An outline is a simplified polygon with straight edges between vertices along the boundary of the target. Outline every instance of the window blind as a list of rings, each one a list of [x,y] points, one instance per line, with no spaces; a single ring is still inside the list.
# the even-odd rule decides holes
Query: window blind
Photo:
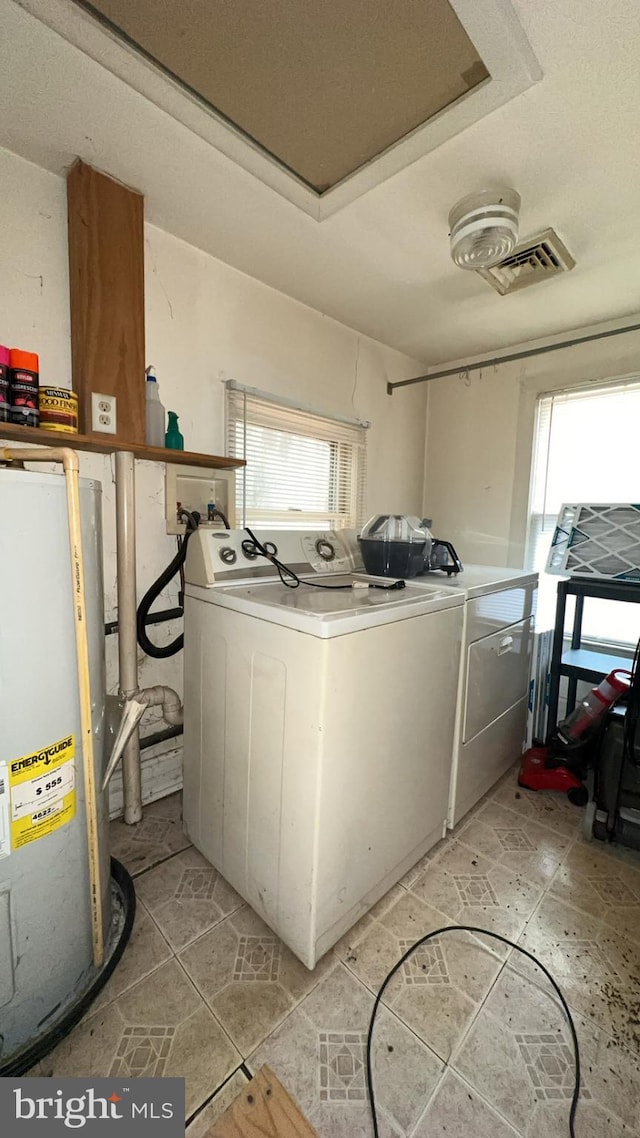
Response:
[[[622,380],[541,395],[538,401],[533,453],[526,566],[541,573],[537,623],[539,628],[553,627],[557,578],[543,574],[559,509],[563,502],[640,502],[640,471],[637,460],[638,438],[640,431],[640,377],[635,376]],[[635,605],[625,606],[603,601],[592,601],[585,608],[584,632],[590,638],[621,644],[635,643],[640,633],[640,616]]]
[[[227,454],[246,459],[247,465],[236,472],[236,511],[243,524],[257,527],[330,529],[353,528],[363,523],[366,471],[366,424],[331,417],[273,399],[259,392],[228,383],[226,393]]]

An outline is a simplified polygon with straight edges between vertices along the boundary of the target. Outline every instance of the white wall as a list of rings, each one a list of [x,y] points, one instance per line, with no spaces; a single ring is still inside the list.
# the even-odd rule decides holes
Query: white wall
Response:
[[[416,421],[426,407],[426,392],[418,391],[401,403],[386,395],[386,380],[420,373],[422,365],[287,297],[149,225],[146,229],[146,313],[147,357],[156,365],[164,405],[178,411],[187,449],[224,453],[224,380],[230,378],[282,396],[293,398],[330,414],[354,416],[371,421],[368,444],[369,465],[367,511],[420,509],[424,454],[424,422]]]
[[[187,449],[224,454],[224,379],[229,378],[305,403],[330,414],[353,415],[369,421],[367,511],[420,512],[423,487],[426,389],[417,387],[400,399],[386,396],[386,383],[420,373],[422,365],[285,296],[154,227],[145,226],[145,293],[147,361],[156,366],[164,407],[178,411]],[[71,385],[65,181],[5,151],[0,152],[0,343],[39,352],[42,382],[64,386]],[[138,591],[139,598],[175,552],[175,539],[166,536],[164,518],[164,468],[161,464],[137,463]],[[105,619],[116,619],[114,496],[111,457],[86,454],[81,459],[82,474],[100,479],[103,487],[105,583]],[[173,788],[180,776],[179,749],[167,744],[160,751],[168,756],[162,765],[146,754],[145,797]],[[141,683],[168,683],[182,691],[182,656],[159,662],[141,655]],[[117,688],[117,637],[106,638],[109,690]],[[154,627],[151,636],[162,643],[180,631],[179,625]],[[176,585],[165,594],[166,605],[176,604]]]
[[[537,395],[544,392],[573,387],[596,381],[640,372],[640,333],[631,333],[465,375],[462,360],[460,375],[428,382],[427,436],[424,499],[424,513],[433,517],[435,531],[454,542],[463,561],[522,567],[525,549],[529,486]],[[638,322],[638,316],[578,330],[576,336]],[[534,345],[522,345],[509,350],[517,351]],[[392,399],[403,399],[402,389]],[[554,339],[572,338],[572,333]]]

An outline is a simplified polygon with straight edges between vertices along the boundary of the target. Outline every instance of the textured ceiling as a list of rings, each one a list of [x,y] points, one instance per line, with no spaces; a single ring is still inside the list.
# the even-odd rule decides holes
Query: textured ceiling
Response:
[[[314,0],[313,4],[291,4],[289,0],[272,0],[266,5],[251,0],[154,0],[93,0],[91,6],[156,62],[320,193],[340,181],[487,78],[487,71],[448,0],[408,0],[376,4],[366,0]]]
[[[515,0],[514,6],[545,74],[536,85],[319,224],[10,1],[0,0],[2,43],[0,144],[60,174],[77,155],[146,193],[147,219],[257,278],[431,365],[635,312],[640,308],[640,79],[640,5],[634,0],[554,0]],[[522,194],[522,237],[553,225],[575,258],[578,266],[563,278],[502,298],[477,276],[455,269],[448,255],[447,217],[450,206],[464,194],[496,182],[511,184]]]

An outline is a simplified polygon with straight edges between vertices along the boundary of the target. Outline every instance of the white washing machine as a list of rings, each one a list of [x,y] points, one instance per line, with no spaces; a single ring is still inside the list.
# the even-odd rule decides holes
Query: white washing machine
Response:
[[[375,580],[354,576],[354,551],[339,533],[259,532],[261,542],[271,541],[285,565],[334,589],[284,586],[271,562],[252,554],[245,531],[201,531],[191,538],[186,568],[185,634],[184,816],[191,841],[309,968],[443,835],[447,822],[465,594],[436,582],[398,590],[373,587]]]

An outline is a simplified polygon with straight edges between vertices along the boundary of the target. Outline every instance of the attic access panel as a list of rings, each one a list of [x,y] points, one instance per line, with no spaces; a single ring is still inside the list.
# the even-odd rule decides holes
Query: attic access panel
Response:
[[[292,204],[320,222],[350,204],[525,91],[542,78],[541,68],[510,0],[449,0],[449,5],[458,18],[489,75],[451,103],[333,187],[320,194],[240,130],[138,46],[128,34],[117,29],[106,14],[116,0],[98,0],[101,10],[87,0],[16,0],[26,10],[151,103]],[[153,0],[155,21],[166,27],[165,12],[177,9],[176,0]],[[403,10],[403,0],[371,0],[371,9],[393,7],[396,12]],[[327,0],[290,0],[291,6],[311,8]],[[379,97],[375,81],[370,94],[372,116]],[[119,1],[119,11],[128,12],[139,0]],[[196,0],[184,0],[184,10],[194,10]],[[271,11],[285,0],[268,0]],[[268,4],[255,0],[256,12]],[[200,0],[203,8],[217,0]],[[418,0],[406,0],[409,10]],[[344,0],[344,7],[349,8],[352,0]],[[433,0],[422,0],[427,9]],[[283,51],[277,58],[282,68]]]
[[[448,0],[395,0],[391,3],[368,0],[271,0],[267,3],[254,0],[153,0],[96,0],[89,6],[178,81],[317,193],[326,192],[489,78],[489,72]]]

